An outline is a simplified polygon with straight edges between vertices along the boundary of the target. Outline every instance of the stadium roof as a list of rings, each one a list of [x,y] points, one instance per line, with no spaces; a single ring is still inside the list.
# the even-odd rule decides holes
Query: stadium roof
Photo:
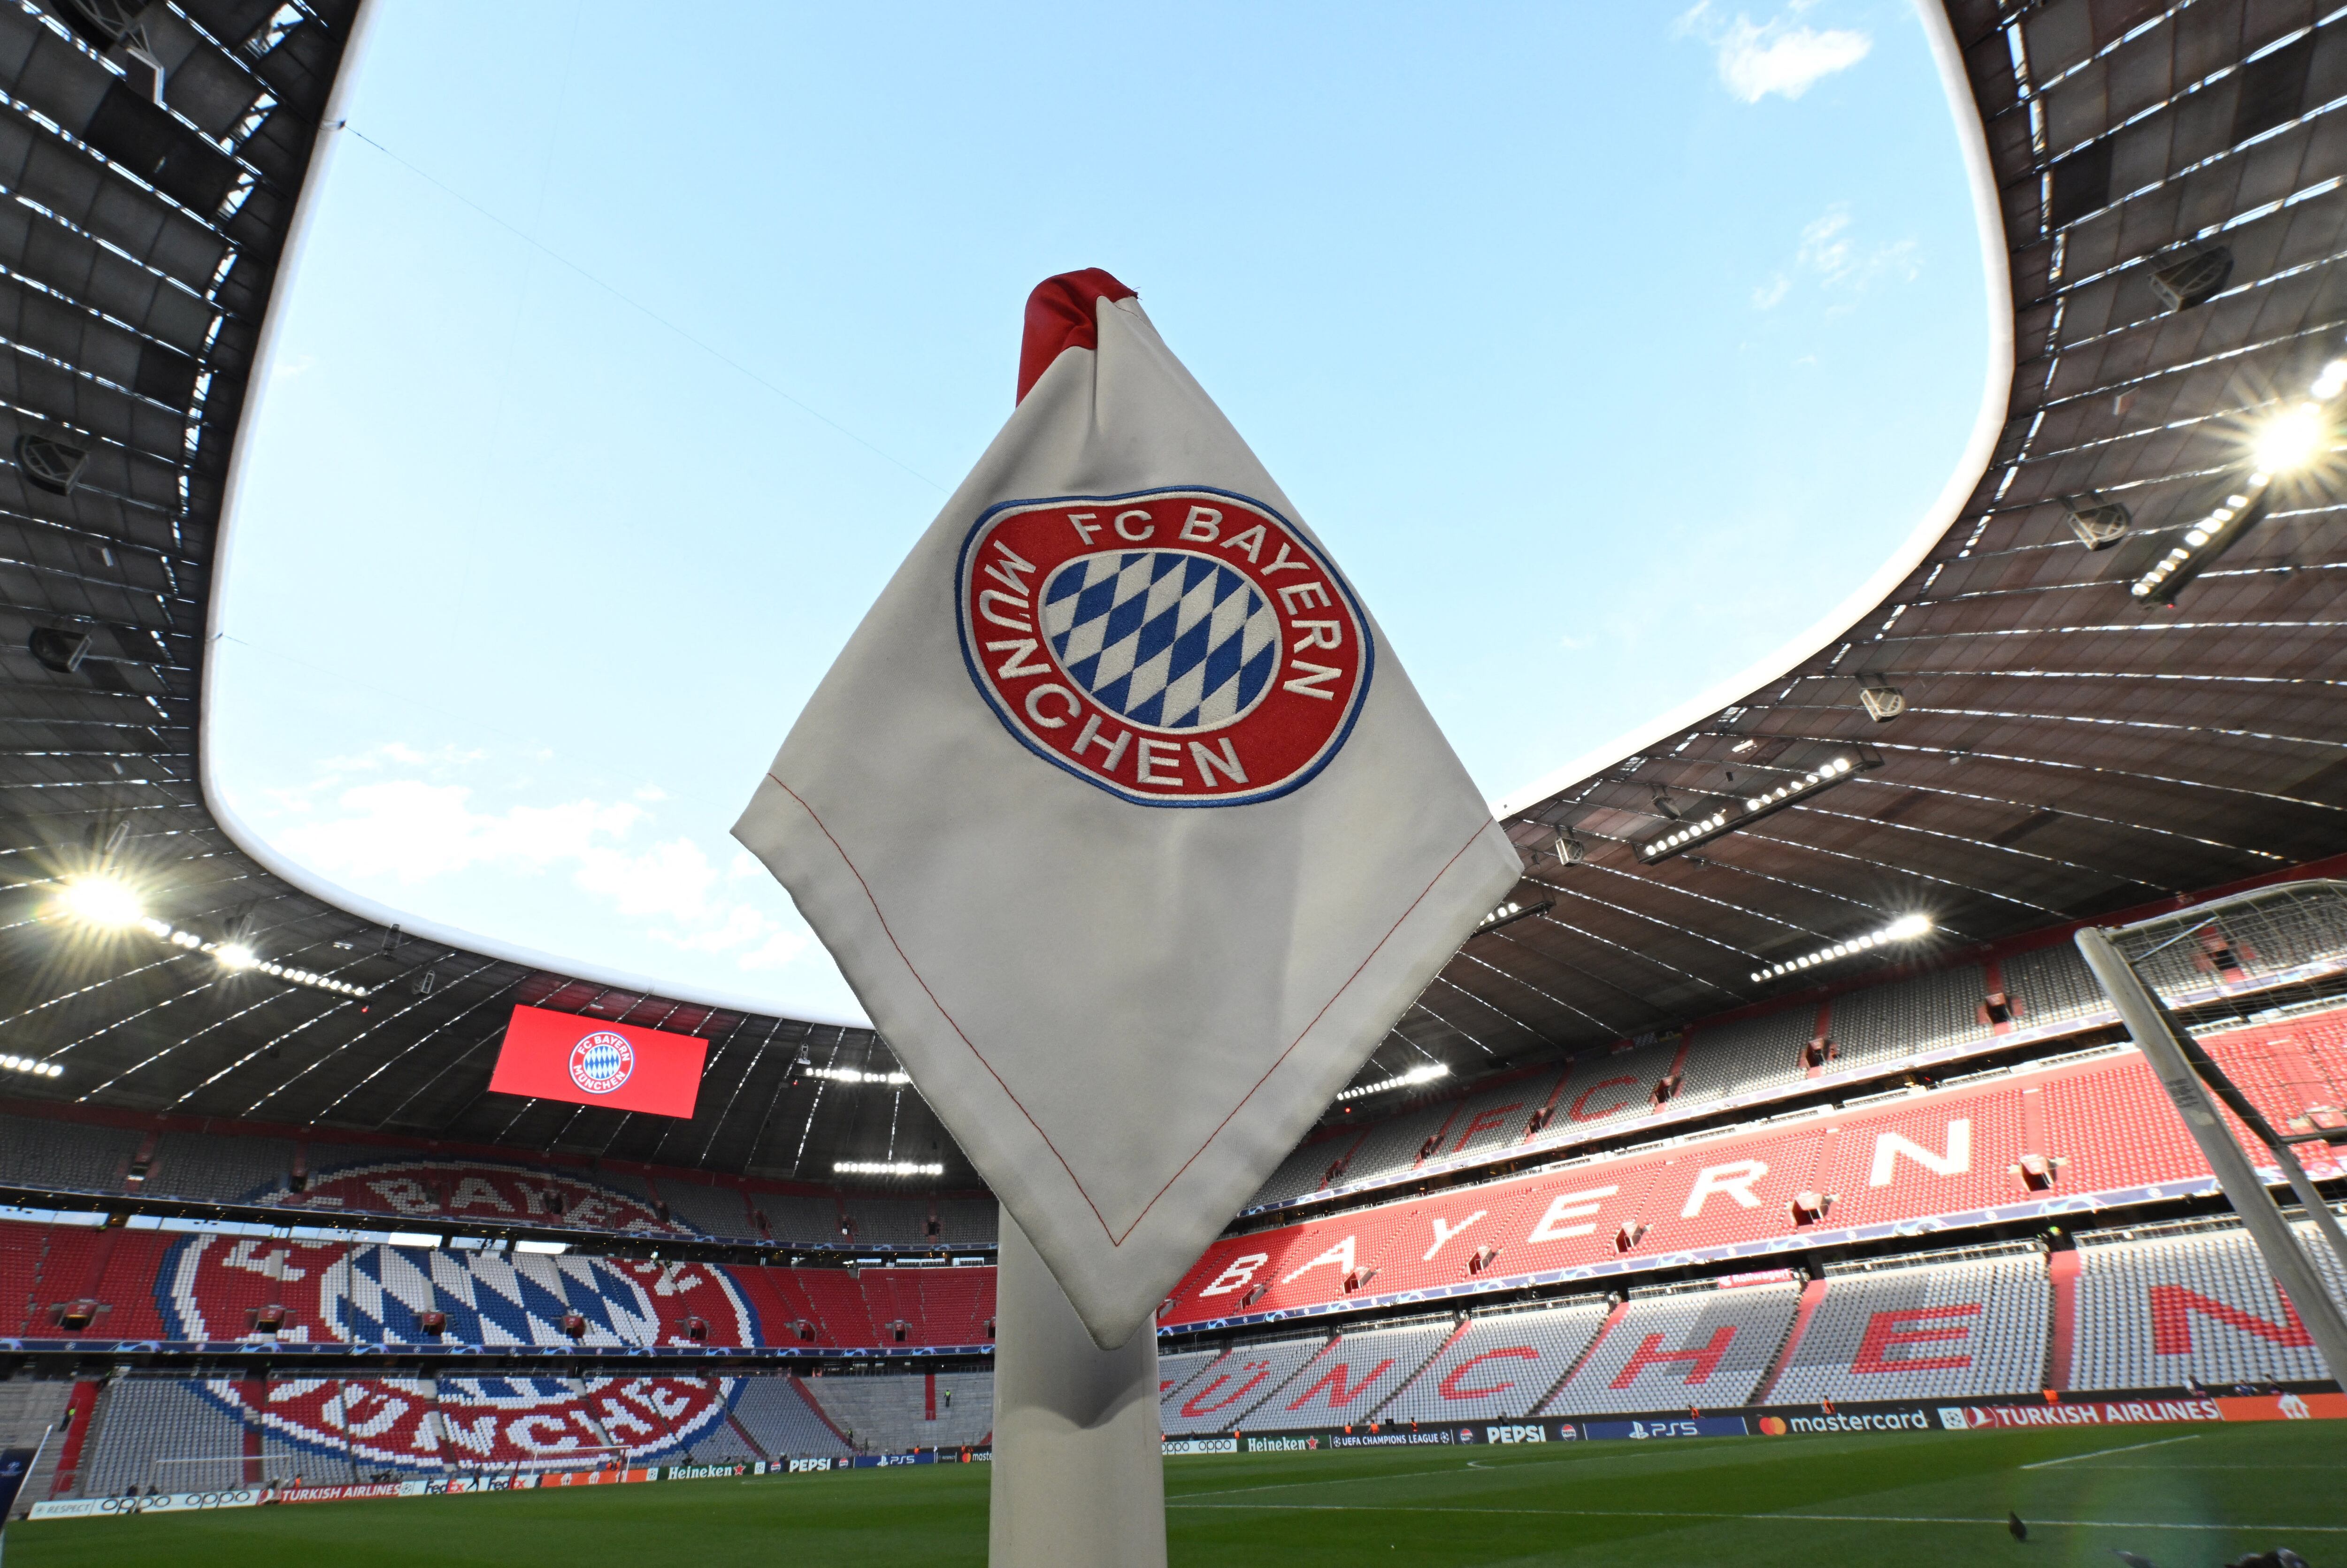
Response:
[[[1939,52],[1979,112],[1964,131],[1990,261],[1993,377],[1971,458],[1939,510],[1857,600],[1773,662],[1499,806],[1531,869],[1513,902],[1553,907],[1473,938],[1381,1050],[1379,1075],[1434,1054],[1460,1070],[1634,1036],[1778,995],[1800,982],[1754,973],[1920,912],[1936,923],[1941,951],[2269,873],[2347,848],[2347,650],[2338,613],[2347,559],[2333,484],[2276,482],[2265,514],[2193,579],[2138,597],[2130,589],[2246,483],[2257,429],[2347,351],[2347,276],[2337,265],[2347,220],[2347,25],[2315,26],[2314,6],[2103,0],[2006,6],[1958,0]],[[1737,803],[1799,780],[1840,757],[1859,764],[1829,786],[1737,832]],[[2070,513],[2116,503],[2132,520],[2116,543],[2089,550]],[[1730,829],[1660,860],[1639,847],[1717,815]],[[1895,691],[1905,711],[1878,722],[1861,703],[1867,687]],[[1563,828],[1586,849],[1579,865],[1556,852]]]
[[[2277,484],[2268,514],[2166,605],[2128,589],[2246,475],[2244,432],[2342,350],[2347,35],[2302,8],[2079,0],[2004,9],[1959,1],[1938,47],[1979,118],[1966,127],[1990,266],[1994,382],[1970,457],[1942,506],[1858,601],[1776,661],[1501,807],[1532,868],[1515,901],[1532,913],[1471,940],[1363,1074],[1371,1080],[1436,1056],[1463,1073],[1636,1035],[1776,994],[1756,970],[1918,912],[1964,944],[2253,876],[2347,849],[2347,708],[2339,695],[2335,510],[2303,486]],[[822,1180],[835,1158],[938,1160],[951,1186],[975,1178],[917,1094],[808,1069],[895,1070],[872,1033],[703,1006],[401,932],[274,876],[207,805],[199,743],[210,597],[245,386],[357,12],[348,1],[159,0],[141,11],[93,0],[49,0],[46,14],[0,9],[0,179],[18,199],[0,241],[0,408],[14,462],[0,470],[0,1051],[63,1066],[63,1076],[5,1078],[7,1090],[133,1110],[343,1126]],[[706,1035],[713,1042],[698,1118],[689,1124],[486,1094],[507,1004],[522,1000]],[[45,916],[64,878],[106,868],[135,881],[156,920],[368,995],[220,963],[135,928],[96,943]],[[1860,765],[1809,798],[1651,865],[1636,846],[1847,756]],[[2065,504],[2124,506],[2132,527],[2107,549],[2082,546]],[[1859,704],[1864,687],[1897,689],[1905,712],[1878,723]],[[1586,858],[1557,857],[1567,827]]]

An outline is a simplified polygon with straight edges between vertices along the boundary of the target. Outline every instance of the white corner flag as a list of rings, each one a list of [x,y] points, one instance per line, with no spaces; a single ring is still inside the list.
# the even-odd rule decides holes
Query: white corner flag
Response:
[[[1095,270],[1047,280],[1030,301],[1017,410],[893,578],[794,726],[733,833],[784,882],[914,1081],[1054,1275],[1094,1340],[1105,1349],[1125,1343],[1522,872],[1519,859],[1335,560],[1117,280]]]

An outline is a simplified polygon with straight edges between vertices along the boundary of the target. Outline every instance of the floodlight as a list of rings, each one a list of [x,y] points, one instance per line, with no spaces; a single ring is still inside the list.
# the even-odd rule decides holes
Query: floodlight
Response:
[[[2295,405],[2270,417],[2255,439],[2252,454],[2259,467],[2270,473],[2287,473],[2304,466],[2322,453],[2328,443],[2329,432],[2321,407],[2312,401]]]
[[[107,927],[122,927],[137,923],[144,918],[144,910],[138,897],[126,884],[108,876],[77,877],[67,884],[58,901],[75,917],[93,925]]]
[[[1916,940],[1929,934],[1936,927],[1928,915],[1915,913],[1901,917],[1877,931],[1846,940],[1753,971],[1750,978],[1756,983],[1870,950],[1891,943]]]
[[[2241,489],[2229,491],[2202,518],[2186,527],[2182,545],[2170,548],[2130,586],[2130,595],[2139,602],[2172,603],[2178,591],[2265,516],[2272,474],[2262,467],[2240,482]],[[2261,464],[2270,455],[2260,451]]]
[[[1682,818],[1672,830],[1639,845],[1636,852],[1641,862],[1653,865],[1716,837],[1747,827],[1759,819],[1803,800],[1861,771],[1879,766],[1881,759],[1865,753],[1840,754],[1807,772],[1792,775],[1782,784],[1753,796],[1731,801],[1706,815],[1690,820]]]
[[[1348,1101],[1432,1081],[1449,1075],[1451,1070],[1442,1063],[1431,1062],[1414,1067],[1402,1073],[1375,1082],[1348,1089],[1335,1096],[1338,1102]]]
[[[219,946],[213,955],[223,967],[239,970],[252,968],[258,961],[257,957],[251,948],[243,944],[231,942]]]

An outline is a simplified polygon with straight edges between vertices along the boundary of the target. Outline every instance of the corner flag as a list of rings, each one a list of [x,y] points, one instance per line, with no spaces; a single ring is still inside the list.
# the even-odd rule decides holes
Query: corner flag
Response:
[[[1103,1348],[1126,1342],[1521,872],[1521,864],[1337,562],[1115,279],[1092,270],[1047,280],[1030,301],[1016,412],[889,583],[798,719],[733,833],[786,886],[923,1094],[973,1160]]]

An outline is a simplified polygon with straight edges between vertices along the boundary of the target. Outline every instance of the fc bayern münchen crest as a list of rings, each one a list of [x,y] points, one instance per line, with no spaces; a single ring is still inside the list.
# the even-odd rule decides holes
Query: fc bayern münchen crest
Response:
[[[623,1035],[609,1030],[599,1030],[583,1036],[573,1047],[569,1059],[569,1072],[574,1083],[584,1091],[597,1094],[610,1093],[627,1083],[634,1065],[632,1047]]]
[[[480,1347],[484,1349],[748,1346],[760,1342],[757,1315],[725,1268],[701,1263],[479,1251],[428,1251],[374,1243],[201,1234],[180,1238],[165,1255],[153,1287],[167,1336],[174,1340],[259,1346]],[[633,1458],[671,1459],[721,1430],[740,1386],[736,1380],[659,1370],[587,1379],[548,1376],[456,1377],[395,1378],[206,1381],[201,1389],[215,1405],[278,1442],[342,1464],[437,1471],[573,1469],[623,1446]],[[486,1163],[396,1160],[333,1168],[312,1177],[302,1207],[377,1213],[451,1226],[560,1214],[572,1223],[655,1237],[676,1232],[645,1197],[567,1173]],[[279,1318],[273,1332],[257,1327],[263,1306]]]
[[[1191,488],[1010,503],[989,509],[973,526],[961,550],[957,594],[958,629],[973,682],[1011,733],[1038,756],[1125,800],[1155,806],[1222,806],[1272,800],[1307,784],[1345,743],[1370,685],[1374,651],[1366,619],[1347,582],[1305,533],[1266,505],[1225,490]]]

